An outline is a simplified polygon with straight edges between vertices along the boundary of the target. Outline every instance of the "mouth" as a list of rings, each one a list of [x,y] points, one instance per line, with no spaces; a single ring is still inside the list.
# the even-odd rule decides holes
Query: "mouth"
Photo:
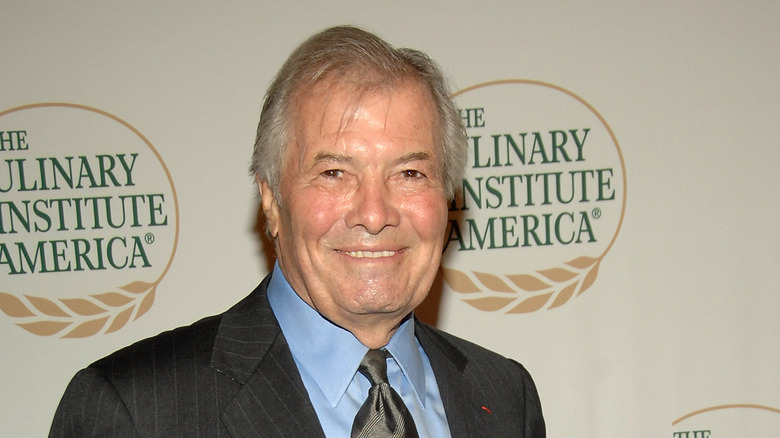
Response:
[[[340,251],[341,253],[354,258],[363,259],[367,258],[374,259],[390,257],[394,256],[398,251],[364,251],[360,250],[358,251]]]

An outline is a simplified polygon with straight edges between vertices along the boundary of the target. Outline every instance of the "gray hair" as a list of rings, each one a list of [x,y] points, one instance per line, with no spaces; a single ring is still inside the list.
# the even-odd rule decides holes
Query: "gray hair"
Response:
[[[429,91],[438,115],[438,132],[435,138],[439,142],[444,163],[442,172],[447,199],[451,199],[462,182],[467,156],[466,132],[445,78],[437,64],[421,51],[404,48],[396,49],[372,33],[350,26],[340,26],[327,29],[312,36],[295,49],[276,76],[266,93],[258,127],[252,158],[251,173],[258,179],[268,183],[277,201],[280,203],[279,186],[284,158],[290,137],[289,133],[294,107],[293,101],[315,85],[328,80],[347,87],[357,95],[378,89],[395,87],[408,80],[416,81]]]

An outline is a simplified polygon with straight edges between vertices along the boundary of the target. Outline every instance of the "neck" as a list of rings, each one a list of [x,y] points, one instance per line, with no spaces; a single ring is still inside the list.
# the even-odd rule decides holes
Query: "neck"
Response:
[[[355,324],[348,326],[341,326],[349,331],[365,346],[371,349],[378,349],[387,345],[402,323],[412,316],[412,312],[398,319],[388,321],[386,316],[377,315],[377,317],[366,321],[367,316],[363,316],[360,324]]]

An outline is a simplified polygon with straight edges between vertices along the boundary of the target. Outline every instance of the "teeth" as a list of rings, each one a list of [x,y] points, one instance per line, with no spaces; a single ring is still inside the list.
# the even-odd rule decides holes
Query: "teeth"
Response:
[[[375,252],[371,251],[350,251],[344,253],[355,258],[376,258],[389,257],[394,255],[396,251],[379,251]]]

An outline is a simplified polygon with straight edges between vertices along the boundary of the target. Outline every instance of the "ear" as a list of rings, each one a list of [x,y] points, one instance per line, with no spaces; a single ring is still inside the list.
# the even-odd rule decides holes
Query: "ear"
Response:
[[[257,178],[258,189],[261,196],[261,201],[263,210],[267,223],[267,231],[271,238],[277,238],[280,221],[280,214],[278,205],[271,189],[267,181]]]

